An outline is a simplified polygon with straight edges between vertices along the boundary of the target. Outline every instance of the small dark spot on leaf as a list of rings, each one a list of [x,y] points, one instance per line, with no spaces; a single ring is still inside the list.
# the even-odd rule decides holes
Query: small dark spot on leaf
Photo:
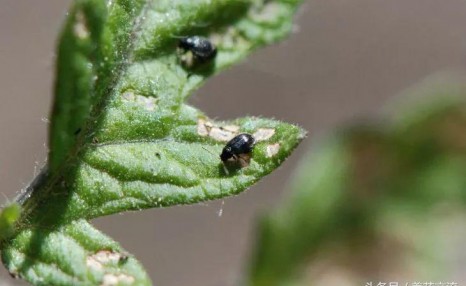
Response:
[[[118,263],[121,265],[121,264],[125,264],[128,260],[129,259],[129,255],[125,254],[122,254],[120,258]]]
[[[74,133],[74,135],[78,135],[81,131],[81,128],[78,128]]]

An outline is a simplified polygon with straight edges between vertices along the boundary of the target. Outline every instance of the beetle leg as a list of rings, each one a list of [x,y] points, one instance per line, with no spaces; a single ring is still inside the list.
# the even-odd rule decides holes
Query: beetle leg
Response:
[[[228,169],[224,163],[222,164],[223,166],[224,171],[227,176],[229,175],[229,173]]]
[[[250,158],[251,158],[249,154],[242,154],[238,156],[238,159],[237,159],[240,164],[241,168],[243,168],[249,166],[250,162]]]

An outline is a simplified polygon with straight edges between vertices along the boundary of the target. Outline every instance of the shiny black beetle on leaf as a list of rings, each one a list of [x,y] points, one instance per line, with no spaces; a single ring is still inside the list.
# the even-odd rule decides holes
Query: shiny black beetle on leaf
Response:
[[[221,160],[225,163],[229,161],[233,160],[233,162],[239,163],[243,167],[247,166],[249,163],[250,156],[255,144],[255,140],[253,136],[249,134],[239,134],[229,141],[223,149],[220,156]]]
[[[197,64],[206,63],[212,61],[215,57],[217,53],[216,47],[206,38],[199,36],[191,36],[180,39],[178,46],[181,49],[186,52],[191,52],[192,59],[186,55],[182,57],[182,61],[187,67],[192,67]]]

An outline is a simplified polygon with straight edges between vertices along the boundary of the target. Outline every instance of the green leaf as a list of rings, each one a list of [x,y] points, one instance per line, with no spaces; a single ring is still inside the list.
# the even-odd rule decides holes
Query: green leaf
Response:
[[[36,227],[21,231],[14,240],[4,247],[2,251],[2,257],[5,264],[12,276],[25,278],[34,285],[144,285],[151,285],[150,280],[139,263],[115,242],[95,229],[85,220],[78,220],[69,224],[54,228],[44,228]]]
[[[398,273],[401,278],[409,281],[419,276],[432,281],[451,277],[452,259],[447,253],[457,252],[451,243],[458,233],[450,232],[447,240],[445,236],[445,229],[451,229],[451,222],[460,217],[463,224],[466,192],[466,86],[428,84],[415,88],[416,98],[409,94],[396,106],[394,120],[388,124],[372,123],[361,125],[354,124],[337,132],[313,148],[311,154],[304,159],[292,186],[293,194],[279,209],[268,215],[261,221],[259,235],[249,277],[249,285],[259,286],[290,285],[322,285],[335,284],[335,276],[347,283],[358,285],[370,281],[383,281],[385,276],[376,276],[382,273]]]
[[[209,76],[225,68],[247,56],[254,48],[276,41],[288,34],[292,27],[291,18],[299,1],[279,0],[275,1],[235,0],[158,1],[154,2],[121,0],[115,1],[89,0],[80,0],[72,7],[60,40],[57,68],[56,95],[52,116],[52,125],[50,131],[50,170],[56,170],[66,159],[70,152],[82,145],[76,142],[84,136],[76,136],[86,131],[90,134],[97,129],[108,101],[120,96],[116,91],[123,86],[124,76],[129,80],[127,88],[140,89],[144,90],[143,96],[156,99],[163,97],[169,98],[169,106],[175,111],[185,98]],[[218,54],[214,65],[196,72],[184,69],[181,64],[175,49],[180,36],[198,34],[208,36],[218,49]],[[145,77],[153,86],[138,79],[131,81],[131,74],[152,72]],[[140,70],[145,64],[153,68],[146,70]]]
[[[16,225],[16,235],[2,244],[2,259],[10,271],[35,284],[69,285],[73,281],[80,281],[86,285],[103,283],[102,276],[91,274],[92,269],[87,269],[83,258],[105,247],[88,248],[86,244],[72,242],[83,237],[86,242],[109,240],[92,235],[97,232],[88,226],[86,221],[99,216],[125,211],[193,203],[235,195],[243,191],[279,166],[306,135],[300,127],[278,121],[255,117],[249,117],[227,121],[214,121],[200,111],[184,103],[187,97],[209,77],[244,58],[256,48],[280,39],[292,30],[291,18],[299,1],[214,0],[138,1],[122,0],[76,0],[71,9],[62,33],[58,49],[57,76],[52,121],[49,137],[50,147],[48,172],[20,198],[22,214]],[[180,36],[201,35],[210,39],[217,47],[217,58],[210,64],[185,66],[177,49]],[[218,156],[228,140],[243,132],[253,134],[257,141],[249,163],[243,166],[232,164],[224,165]],[[137,267],[126,273],[144,284],[148,283],[142,271]],[[77,236],[69,234],[75,230],[84,230]],[[81,265],[75,269],[68,267],[74,263]],[[52,249],[57,242],[58,248]]]
[[[107,141],[103,134],[98,138],[106,142],[93,144],[81,154],[82,160],[64,175],[63,183],[58,186],[54,184],[48,189],[44,189],[44,194],[52,190],[56,193],[41,202],[39,195],[28,202],[25,206],[30,206],[34,203],[40,204],[35,208],[38,214],[32,213],[30,218],[38,223],[65,222],[80,218],[92,218],[122,211],[193,203],[225,197],[239,193],[276,168],[299,142],[304,135],[301,129],[290,125],[271,120],[255,118],[246,118],[231,122],[219,122],[209,121],[195,109],[184,105],[180,113],[164,119],[169,130],[164,138],[156,138]],[[239,131],[254,134],[258,140],[249,166],[244,168],[235,168],[225,169],[218,156],[226,141]],[[126,132],[114,133],[118,136],[129,138],[141,134],[136,128],[146,128],[149,133],[153,127],[149,126],[135,126]],[[142,107],[136,103],[138,111],[134,117],[144,117]],[[260,140],[262,133],[272,137],[265,140]],[[111,119],[112,124],[119,121]]]
[[[81,218],[91,218],[120,211],[192,203],[237,194],[277,167],[290,153],[304,136],[304,131],[297,127],[276,121],[257,118],[246,118],[225,122],[214,122],[197,110],[183,103],[187,96],[209,76],[247,55],[254,47],[276,40],[292,28],[289,17],[295,8],[295,3],[284,1],[246,1],[221,0],[217,1],[162,1],[157,5],[141,5],[123,1],[109,2],[106,20],[98,36],[92,36],[93,29],[87,30],[87,17],[95,18],[94,11],[86,13],[95,1],[78,1],[72,11],[81,16],[69,17],[75,21],[65,27],[64,42],[70,33],[79,38],[85,35],[98,43],[102,50],[96,54],[106,56],[97,58],[95,75],[104,82],[90,80],[89,85],[95,85],[88,99],[91,111],[86,122],[81,124],[66,110],[60,113],[73,122],[73,127],[52,129],[51,138],[71,137],[74,146],[71,151],[63,144],[66,140],[57,139],[58,145],[51,144],[51,149],[61,153],[70,153],[67,160],[60,156],[62,164],[51,168],[51,178],[35,196],[24,205],[31,220],[63,222]],[[199,33],[211,38],[218,48],[218,54],[213,66],[198,70],[186,69],[180,61],[176,47],[178,40],[175,35]],[[256,147],[250,167],[225,172],[218,156],[225,142],[241,132],[266,134]],[[72,104],[73,96],[57,94],[55,111]],[[84,127],[78,135],[73,128],[79,125]],[[52,122],[61,122],[65,118],[53,117]],[[116,28],[122,21],[124,34]],[[126,26],[134,21],[132,28]],[[266,154],[270,148],[273,154]]]
[[[68,155],[75,146],[78,135],[85,127],[90,115],[91,110],[101,101],[105,93],[116,79],[114,73],[120,69],[124,60],[123,55],[129,50],[130,40],[128,35],[134,28],[134,20],[142,9],[143,1],[139,0],[132,1],[131,5],[125,4],[126,1],[109,1],[95,0],[77,0],[71,8],[66,20],[58,47],[58,53],[56,69],[55,96],[51,117],[51,126],[49,132],[49,166],[51,170],[56,170],[66,160]]]
[[[0,242],[7,238],[14,233],[15,225],[20,216],[21,210],[19,205],[15,203],[11,203],[13,204],[8,205],[1,209],[0,210]]]

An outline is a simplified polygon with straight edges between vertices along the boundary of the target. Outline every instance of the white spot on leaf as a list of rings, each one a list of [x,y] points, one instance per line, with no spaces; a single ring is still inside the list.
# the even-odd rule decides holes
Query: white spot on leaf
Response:
[[[237,133],[238,133],[240,129],[239,126],[235,125],[228,125],[221,128],[223,129],[230,132]]]
[[[105,274],[103,278],[103,280],[101,286],[116,286],[120,284],[120,283],[125,284],[130,284],[134,283],[135,279],[134,277],[124,274]]]
[[[74,34],[79,38],[82,39],[88,38],[89,36],[89,31],[86,25],[86,21],[85,16],[82,11],[78,11],[76,14],[75,23],[73,27]]]
[[[144,96],[136,94],[135,93],[131,91],[127,91],[122,94],[122,98],[127,101],[130,102],[134,102],[143,107],[145,110],[150,111],[154,111],[157,105],[157,98]]]
[[[246,40],[245,40],[237,30],[231,27],[229,27],[224,31],[220,33],[216,33],[212,34],[210,38],[212,43],[217,46],[227,50],[232,49],[238,48],[238,46],[243,46],[247,44]]]
[[[280,149],[280,145],[279,143],[275,143],[275,144],[268,145],[266,148],[266,157],[270,158],[274,156],[278,153]]]
[[[87,257],[86,262],[87,267],[95,271],[101,271],[103,269],[103,265],[94,258],[95,257],[89,256],[91,257]]]
[[[275,129],[261,128],[260,128],[253,134],[253,138],[254,137],[256,141],[262,141],[270,139],[275,133]]]
[[[120,258],[121,260],[123,256],[121,253],[109,251],[107,250],[103,250],[98,252],[93,255],[94,258],[101,263],[105,264],[111,262],[116,263],[120,261]]]
[[[151,97],[147,97],[139,95],[137,95],[136,98],[136,102],[145,108],[146,110],[151,111],[155,110],[157,100],[155,98]]]
[[[197,132],[200,136],[209,136],[214,139],[218,141],[228,141],[238,134],[240,129],[238,125],[229,125],[221,127],[215,125],[211,122],[207,121],[204,119],[198,119]]]
[[[209,131],[207,125],[206,126],[206,121],[202,119],[199,119],[198,121],[197,130],[198,134],[202,136],[207,136],[209,135]]]
[[[123,94],[122,96],[124,100],[129,101],[134,101],[135,99],[135,95],[132,91],[128,91],[124,93]]]
[[[210,130],[209,135],[209,136],[218,141],[228,141],[232,139],[235,135],[237,133],[226,130],[225,130],[222,128],[216,127],[214,127]]]
[[[122,259],[126,257],[120,253],[107,250],[101,250],[92,255],[88,256],[86,261],[86,265],[90,268],[98,271],[102,270],[105,264],[110,263],[117,263]]]

